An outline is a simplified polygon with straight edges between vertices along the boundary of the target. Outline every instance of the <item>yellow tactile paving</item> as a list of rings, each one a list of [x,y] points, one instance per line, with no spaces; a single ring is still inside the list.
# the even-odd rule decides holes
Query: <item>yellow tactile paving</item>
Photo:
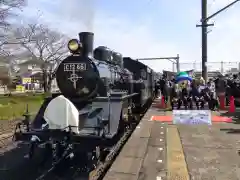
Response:
[[[190,179],[184,154],[178,130],[176,126],[169,126],[167,129],[167,165],[168,177],[167,175],[168,180],[190,180]]]

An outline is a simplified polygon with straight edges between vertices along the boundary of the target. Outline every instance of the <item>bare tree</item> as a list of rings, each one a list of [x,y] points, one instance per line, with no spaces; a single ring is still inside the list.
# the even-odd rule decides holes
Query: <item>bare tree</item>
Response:
[[[25,0],[0,0],[0,27],[5,27],[9,25],[8,20],[7,22],[7,18],[9,18],[9,16],[16,15],[13,12],[13,10],[21,8],[23,6],[25,2]]]
[[[4,46],[7,45],[8,45],[12,38],[13,40],[14,38],[15,37],[11,37],[11,29],[9,21],[9,18],[11,18],[17,15],[16,10],[21,9],[25,4],[25,0],[0,0],[0,57],[1,55],[0,61],[3,61],[8,62],[10,54],[9,47]]]
[[[19,46],[25,51],[20,53],[25,55],[23,57],[29,57],[25,60],[34,60],[40,64],[41,66],[43,77],[43,85],[45,92],[49,91],[51,88],[52,81],[54,78],[54,70],[58,63],[66,56],[68,51],[67,48],[67,38],[61,34],[55,31],[51,30],[47,27],[42,25],[36,24],[30,24],[25,27],[18,28],[13,32],[15,32],[14,36],[19,37],[17,42],[21,45]]]

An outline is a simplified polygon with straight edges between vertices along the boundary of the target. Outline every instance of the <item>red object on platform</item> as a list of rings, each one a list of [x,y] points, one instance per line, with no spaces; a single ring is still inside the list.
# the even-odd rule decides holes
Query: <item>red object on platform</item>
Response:
[[[225,110],[225,96],[224,95],[220,95],[219,98],[220,108],[221,110]]]
[[[230,100],[229,113],[234,113],[235,112],[235,108],[234,97],[232,96],[231,95]]]
[[[152,116],[151,119],[153,121],[167,122],[171,123],[172,121],[172,116]]]
[[[221,122],[232,123],[232,121],[233,123],[232,118],[223,116],[212,116],[212,122]]]
[[[161,101],[161,108],[165,108],[166,107],[165,104],[165,100],[164,96],[162,96]]]

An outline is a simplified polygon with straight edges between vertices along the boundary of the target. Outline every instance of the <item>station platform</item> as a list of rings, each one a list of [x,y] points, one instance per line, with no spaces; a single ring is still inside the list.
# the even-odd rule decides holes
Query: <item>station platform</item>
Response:
[[[166,122],[152,118],[155,116],[158,117],[172,117],[172,111],[164,111],[152,106],[145,115],[132,135],[127,142],[111,167],[104,178],[104,180],[204,180],[240,180],[240,158],[237,150],[240,148],[240,139],[238,133],[240,133],[240,125],[238,124],[221,122],[222,123],[217,122],[210,125],[175,125],[169,120]],[[213,116],[221,116],[221,112],[213,113]]]

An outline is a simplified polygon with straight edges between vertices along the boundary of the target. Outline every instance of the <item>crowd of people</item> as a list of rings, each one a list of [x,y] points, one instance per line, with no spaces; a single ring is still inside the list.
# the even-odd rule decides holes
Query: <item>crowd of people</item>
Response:
[[[192,79],[192,81],[176,82],[174,77],[170,80],[164,75],[157,81],[155,86],[156,92],[156,96],[163,96],[166,104],[169,102],[172,109],[181,109],[182,105],[186,109],[204,109],[207,104],[209,110],[217,110],[219,105],[219,96],[225,96],[226,106],[229,102],[229,96],[240,97],[240,72],[239,74],[220,76],[213,79],[209,79],[206,83],[202,77],[199,79]]]

